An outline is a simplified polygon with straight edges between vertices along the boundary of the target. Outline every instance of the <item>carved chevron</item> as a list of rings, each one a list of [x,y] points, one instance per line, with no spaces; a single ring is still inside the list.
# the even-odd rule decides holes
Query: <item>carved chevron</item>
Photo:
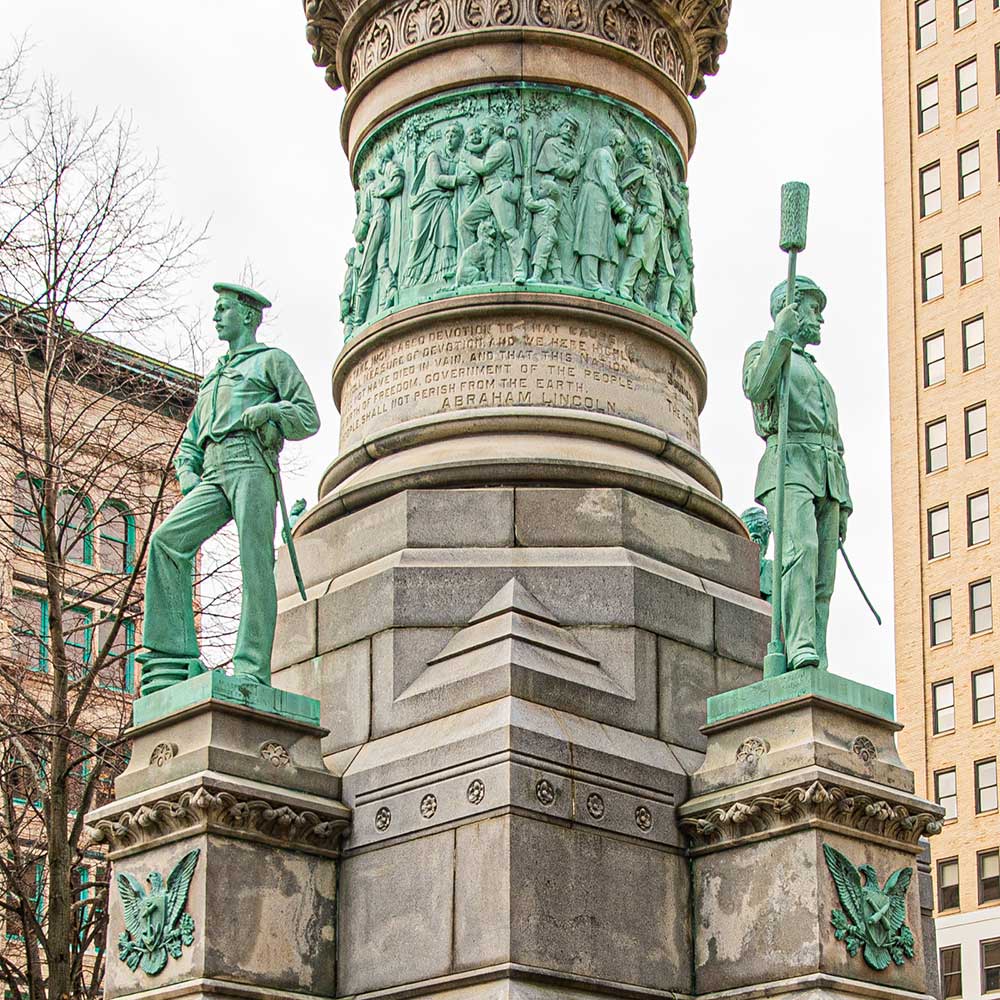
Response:
[[[341,816],[323,816],[311,810],[301,810],[259,799],[241,799],[226,791],[214,792],[203,786],[118,815],[112,819],[101,819],[89,828],[92,842],[106,845],[114,852],[146,845],[175,833],[200,830],[257,836],[293,848],[321,854],[337,854],[340,839],[350,824]]]
[[[482,29],[543,28],[581,33],[627,48],[673,80],[686,92],[696,97],[705,89],[704,76],[717,73],[719,57],[725,50],[731,0],[393,0],[368,9],[368,16],[358,32],[351,31],[350,51],[342,52],[339,71],[336,54],[346,25],[355,13],[364,18],[361,0],[304,0],[308,38],[316,65],[326,69],[326,80],[333,89],[345,84],[349,90],[385,62],[407,50],[456,34]],[[347,79],[340,79],[340,72],[346,69]]]
[[[910,844],[916,844],[920,838],[941,832],[941,818],[933,813],[915,810],[905,805],[871,797],[839,786],[829,786],[815,780],[812,784],[790,788],[775,796],[757,796],[682,818],[679,824],[697,846],[722,843],[782,827],[792,826],[809,819],[818,819]]]

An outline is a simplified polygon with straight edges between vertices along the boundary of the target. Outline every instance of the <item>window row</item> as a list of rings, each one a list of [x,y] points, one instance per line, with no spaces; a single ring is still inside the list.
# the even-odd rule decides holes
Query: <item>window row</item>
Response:
[[[977,856],[977,878],[978,900],[980,905],[1000,901],[1000,850],[995,848],[979,852]],[[939,911],[957,909],[960,905],[960,871],[958,858],[950,858],[937,863],[937,907]]]
[[[977,57],[972,57],[957,65],[954,71],[956,113],[961,115],[978,107],[979,99]],[[938,127],[940,123],[940,87],[939,80],[936,76],[917,85],[917,130],[921,135]]]
[[[959,236],[960,275],[960,285],[965,286],[981,280],[984,274],[982,229],[978,228]],[[944,254],[942,245],[921,253],[921,300],[926,303],[944,295]]]
[[[958,181],[957,187],[959,200],[978,194],[981,189],[981,163],[979,142],[976,142],[959,150],[957,155]],[[921,219],[941,211],[942,206],[942,174],[941,161],[937,160],[919,170],[919,212]]]
[[[117,500],[108,500],[96,513],[93,503],[85,495],[71,491],[64,491],[57,500],[56,522],[62,537],[61,551],[68,561],[86,565],[95,565],[95,554],[99,551],[101,569],[115,573],[128,573],[133,569],[135,546],[135,520],[127,505]],[[39,551],[43,548],[42,528],[47,514],[40,498],[41,483],[20,475],[15,482],[14,499],[14,534],[17,545]]]
[[[984,366],[986,362],[985,349],[985,324],[983,315],[962,321],[962,352],[963,372],[969,372]],[[930,387],[944,382],[946,378],[946,364],[945,333],[942,329],[924,338],[923,343],[923,357],[924,387]]]
[[[984,994],[1000,992],[1000,939],[979,941],[980,993]],[[961,947],[956,945],[940,949],[940,961],[942,996],[946,998],[961,997],[963,993]]]
[[[972,721],[974,725],[996,720],[995,670],[991,667],[972,673]],[[935,735],[954,732],[956,727],[956,701],[954,679],[949,679],[932,684],[932,703],[933,731]]]
[[[977,814],[992,812],[998,810],[997,765],[997,759],[993,757],[976,762],[973,767],[975,788],[975,810]],[[950,820],[958,817],[957,771],[954,767],[935,772],[934,777],[935,800],[945,811],[944,820]]]
[[[970,634],[977,635],[992,630],[993,622],[992,616],[991,579],[985,579],[969,584],[969,610]],[[931,596],[930,601],[930,631],[931,647],[951,642],[953,638],[953,612],[951,590]]]
[[[984,544],[990,540],[989,490],[966,496],[966,540],[969,547]],[[950,508],[947,503],[927,511],[927,539],[929,559],[938,559],[949,555],[951,551]]]
[[[968,407],[964,412],[965,442],[965,455],[966,461],[977,458],[988,453],[987,406],[984,401]],[[942,417],[929,422],[925,425],[925,467],[928,474],[948,468],[948,434],[947,417]]]
[[[35,672],[48,672],[50,659],[50,618],[48,601],[31,594],[15,591],[11,608],[12,658]],[[95,622],[92,609],[78,607],[64,610],[62,623],[64,644],[71,671],[79,676],[110,639],[113,620],[100,618]],[[128,693],[133,693],[135,677],[136,627],[132,619],[124,619],[109,647],[98,677],[98,686],[103,689]]]
[[[938,4],[939,0],[916,0],[914,5],[915,21],[915,39],[917,51],[923,49],[937,42]],[[951,5],[954,30],[959,30],[975,22],[977,18],[977,0],[941,0],[942,5]],[[996,9],[1000,0],[993,0],[994,9]]]

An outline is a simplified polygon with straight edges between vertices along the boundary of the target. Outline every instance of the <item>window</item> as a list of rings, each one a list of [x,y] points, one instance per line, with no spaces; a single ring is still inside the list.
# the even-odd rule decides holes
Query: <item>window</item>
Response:
[[[87,497],[70,491],[65,491],[57,498],[57,522],[62,534],[60,548],[65,557],[69,561],[90,565],[93,561],[93,506]]]
[[[983,261],[982,238],[981,230],[976,230],[960,237],[961,277],[961,284],[965,285],[981,279],[983,275]]]
[[[968,544],[971,546],[981,544],[990,540],[989,502],[989,491],[984,491],[967,497]]]
[[[969,589],[970,597],[970,630],[974,634],[992,630],[991,580],[988,579],[971,584]]]
[[[956,30],[960,29],[976,21],[976,0],[956,0],[955,5],[955,26]]]
[[[924,133],[937,127],[939,123],[939,95],[938,80],[935,78],[917,87],[918,122],[918,133]]]
[[[7,902],[17,907],[19,899],[26,902],[34,914],[36,920],[41,921],[44,915],[44,901],[45,867],[43,861],[28,865],[28,870],[22,873],[15,873],[18,882],[22,883],[18,894],[8,893]],[[23,927],[20,913],[16,916],[8,910],[6,933],[6,939],[23,939]],[[12,855],[8,854],[8,858],[13,861]]]
[[[933,716],[933,733],[937,734],[955,731],[955,711],[954,682],[950,679],[933,685],[932,690]]]
[[[37,493],[38,483],[34,484],[23,474],[16,478],[14,488],[14,531],[16,543],[20,546],[41,550],[42,546],[41,526],[36,505],[36,497],[40,501]]]
[[[47,671],[47,647],[48,625],[47,602],[29,594],[14,592],[11,610],[12,615],[11,630],[13,641],[12,655],[15,660],[34,671]]]
[[[959,945],[940,949],[940,962],[942,998],[962,997],[961,949]]]
[[[952,640],[952,617],[951,596],[949,592],[930,597],[931,631],[931,646],[943,644]]]
[[[928,387],[944,381],[946,372],[945,365],[945,343],[943,330],[926,338],[923,343],[924,361],[924,386]]]
[[[960,114],[973,109],[978,105],[977,59],[973,58],[956,67],[956,84],[957,112]]]
[[[987,432],[987,415],[985,402],[969,408],[965,412],[966,444],[966,458],[971,459],[986,453],[988,449]]]
[[[920,0],[915,4],[916,24],[916,46],[918,50],[925,48],[937,41],[936,20],[936,0]]]
[[[936,772],[934,776],[935,790],[935,801],[945,809],[945,820],[957,818],[957,786],[955,769],[951,768],[947,770]]]
[[[941,210],[941,176],[940,161],[921,169],[919,176],[920,206],[920,216],[925,217]]]
[[[91,657],[92,613],[84,609],[76,608],[63,611],[63,634],[65,649],[70,675],[74,677],[80,676]]]
[[[988,668],[974,673],[972,677],[973,695],[973,722],[978,723],[991,721],[995,719],[995,681],[993,668]]]
[[[982,315],[963,322],[963,367],[966,372],[985,365],[985,344],[984,319]]]
[[[922,254],[921,261],[922,285],[922,300],[926,302],[943,295],[943,255],[941,246]]]
[[[960,200],[980,192],[980,157],[979,146],[978,142],[958,151],[959,196]]]
[[[995,811],[998,807],[997,764],[996,757],[986,760],[980,761],[975,764],[975,778],[976,812],[981,813]]]
[[[135,622],[129,619],[123,619],[120,624],[114,642],[109,648],[105,663],[99,671],[98,684],[102,689],[133,693],[134,689],[135,657]],[[99,651],[103,646],[110,633],[112,622],[105,619],[98,624],[97,645]]]
[[[980,904],[1000,900],[1000,851],[995,849],[988,851],[980,852],[977,857],[978,881],[978,898]]]
[[[981,942],[981,970],[982,992],[995,992],[1000,991],[1000,939]]]
[[[926,440],[926,465],[928,473],[933,473],[948,466],[947,436],[947,426],[946,419],[942,418],[927,425],[925,434]]]
[[[102,506],[100,523],[101,559],[102,568],[109,572],[124,574],[132,571],[134,563],[135,535],[135,520],[122,504],[116,501],[109,501]]]
[[[938,882],[938,910],[944,910],[959,908],[959,865],[958,858],[940,861],[937,866]]]
[[[996,94],[1000,97],[1000,43],[995,44],[994,57],[995,79]]]
[[[947,505],[928,511],[928,550],[929,558],[933,559],[948,555],[950,551],[949,509]]]

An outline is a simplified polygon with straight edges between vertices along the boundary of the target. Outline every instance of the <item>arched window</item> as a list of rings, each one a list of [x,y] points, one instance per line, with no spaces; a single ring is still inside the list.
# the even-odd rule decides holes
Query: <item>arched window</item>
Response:
[[[89,565],[93,564],[93,541],[94,509],[92,503],[86,496],[67,489],[59,495],[57,502],[57,523],[62,533],[62,551],[68,561]]]
[[[38,550],[42,549],[42,525],[38,515],[36,502],[41,484],[36,481],[33,488],[32,483],[23,472],[15,479],[14,492],[14,533],[16,544],[23,547]]]
[[[135,533],[135,520],[124,504],[115,500],[110,500],[101,506],[100,521],[101,565],[105,571],[122,574],[131,572],[134,565]]]

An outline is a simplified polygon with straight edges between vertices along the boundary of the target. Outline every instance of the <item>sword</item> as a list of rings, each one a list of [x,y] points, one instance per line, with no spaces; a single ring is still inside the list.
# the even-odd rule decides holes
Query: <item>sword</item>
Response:
[[[863,588],[847,554],[845,549],[843,543],[838,543],[839,550],[853,579],[866,603],[873,614],[879,626],[883,624],[880,616]]]
[[[276,463],[271,459],[269,451],[264,443],[260,428],[252,436],[260,451],[267,467],[272,475],[282,516],[282,537],[288,549],[290,560],[300,595],[303,601],[307,601],[307,596],[292,536],[292,527],[283,490],[280,474]]]

